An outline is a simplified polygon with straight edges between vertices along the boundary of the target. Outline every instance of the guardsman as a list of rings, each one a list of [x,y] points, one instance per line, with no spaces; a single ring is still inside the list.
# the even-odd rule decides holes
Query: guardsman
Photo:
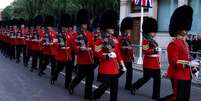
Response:
[[[53,76],[51,78],[51,84],[54,84],[54,81],[56,81],[60,72],[62,71],[65,66],[65,88],[67,89],[69,86],[70,81],[71,83],[72,75],[72,54],[71,56],[72,48],[72,39],[71,34],[67,31],[70,29],[68,29],[71,25],[71,16],[68,14],[63,14],[60,20],[60,25],[61,25],[59,29],[59,32],[57,36],[58,41],[57,48],[57,53],[55,58],[57,62],[57,65],[53,73]]]
[[[126,17],[126,19],[125,17],[121,23],[121,27],[120,28],[121,32],[121,36],[120,34],[118,38],[119,43],[119,47],[121,55],[127,69],[126,77],[126,81],[125,88],[126,90],[130,90],[132,83],[133,73],[132,64],[134,60],[133,51],[134,51],[133,48],[133,38],[131,34],[132,34],[133,30],[132,31],[133,27],[133,18],[131,17]]]
[[[69,90],[68,88],[70,94],[73,94],[74,88],[80,83],[82,79],[86,77],[86,81],[84,98],[86,99],[90,99],[91,97],[92,91],[92,87],[94,76],[94,70],[93,66],[94,60],[93,47],[94,43],[93,41],[93,37],[92,33],[88,31],[89,26],[90,22],[90,19],[88,11],[86,9],[82,9],[78,11],[77,15],[78,31],[73,36],[73,48],[75,52],[76,56],[76,60],[77,64],[78,72],[76,76],[72,81],[69,86]]]
[[[101,34],[100,25],[100,17],[98,16],[96,17],[94,18],[96,19],[94,19],[92,24],[93,28],[93,33],[94,43],[99,39],[101,38]],[[93,64],[94,69],[98,67],[99,63],[99,59],[96,57],[94,57],[94,66]],[[99,74],[98,73],[97,80],[100,81],[101,81],[101,78]]]
[[[32,66],[30,70],[32,73],[34,69],[37,69],[38,61],[39,59],[39,68],[42,67],[42,39],[44,35],[44,31],[42,29],[43,21],[43,17],[39,15],[35,17],[34,22],[34,26],[32,35],[32,39],[31,44],[32,42],[31,46],[32,44],[31,48],[32,46]]]
[[[152,78],[150,77],[152,77],[154,81],[153,84],[153,88],[152,99],[157,100],[160,98],[160,89],[161,81],[160,68],[159,53],[161,50],[161,48],[159,48],[158,44],[153,38],[155,37],[157,30],[158,27],[157,22],[155,19],[148,17],[144,19],[143,26],[143,37],[144,35],[143,44],[143,52],[144,56],[143,63],[143,77],[136,82],[132,85],[131,93],[134,95],[135,95],[136,91],[137,90],[141,87],[148,81]]]
[[[31,56],[32,54],[32,43],[31,45],[32,40],[33,26],[33,20],[32,19],[28,19],[26,20],[27,28],[25,37],[26,49],[26,54],[25,59],[24,66],[27,67]]]
[[[10,27],[9,32],[10,36],[9,37],[10,48],[9,52],[11,60],[16,58],[16,40],[17,26],[17,19],[13,19],[12,18]]]
[[[94,48],[95,54],[95,55],[99,60],[99,74],[101,75],[102,83],[93,93],[92,100],[95,101],[101,97],[108,88],[110,88],[110,101],[117,101],[118,93],[118,76],[121,68],[124,72],[125,70],[125,66],[121,57],[118,44],[118,40],[112,36],[114,34],[116,27],[117,29],[118,16],[116,12],[112,10],[108,10],[102,15],[100,23],[101,31],[101,38],[96,40]]]
[[[173,37],[172,41],[169,44],[167,48],[169,65],[167,73],[167,75],[170,79],[172,84],[173,92],[173,94],[168,97],[165,97],[167,98],[160,101],[166,101],[164,100],[171,101],[188,101],[190,100],[191,84],[191,78],[192,80],[191,74],[189,62],[190,62],[190,55],[189,48],[187,44],[186,39],[189,30],[190,31],[191,30],[193,15],[193,10],[190,6],[184,5],[176,9],[171,17],[169,27],[169,32],[171,37]]]
[[[53,16],[47,16],[45,19],[45,32],[42,44],[43,44],[43,63],[42,67],[39,68],[39,76],[41,76],[45,74],[44,71],[47,67],[47,66],[49,63],[50,61],[51,63],[51,77],[53,74],[53,72],[55,68],[56,64],[55,58],[56,52],[57,51],[56,48],[57,38],[56,40],[57,33],[54,29],[55,21]]]
[[[16,63],[19,63],[20,62],[20,58],[22,51],[24,53],[25,39],[26,30],[25,25],[25,20],[23,18],[19,18],[18,20],[16,38]]]

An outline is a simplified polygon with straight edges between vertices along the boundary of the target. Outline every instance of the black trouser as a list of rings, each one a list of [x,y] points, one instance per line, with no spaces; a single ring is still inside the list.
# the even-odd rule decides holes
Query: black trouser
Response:
[[[19,62],[20,62],[20,58],[22,50],[22,45],[16,45],[16,61]]]
[[[32,51],[32,67],[31,68],[32,70],[37,68],[38,62],[39,59],[39,69],[41,65],[42,67],[42,56],[40,55],[42,55],[40,51]]]
[[[102,84],[94,91],[93,96],[94,99],[99,99],[104,93],[109,87],[110,89],[110,101],[117,101],[118,93],[118,78],[120,78],[116,75],[101,75],[103,80]]]
[[[87,98],[91,98],[92,94],[92,87],[94,76],[94,72],[93,65],[91,64],[87,65],[79,64],[77,66],[78,70],[78,74],[76,76],[72,81],[73,82],[71,82],[69,87],[73,89],[80,83],[82,79],[86,77],[86,81],[85,79],[86,82],[85,87],[85,93],[84,97]]]
[[[155,99],[159,99],[160,97],[160,90],[161,82],[160,69],[150,69],[144,68],[143,71],[143,77],[133,84],[133,89],[138,89],[142,86],[148,81],[149,81],[151,77],[152,77],[154,81],[153,82],[153,89],[152,98]]]
[[[51,76],[53,76],[53,72],[56,66],[56,61],[54,56],[52,55],[43,55],[43,63],[41,67],[40,66],[39,71],[40,73],[44,72],[44,70],[48,67],[46,66],[50,63],[48,62],[51,62]]]
[[[64,68],[65,66],[65,87],[68,88],[70,81],[71,83],[72,75],[72,65],[71,61],[66,61],[68,62],[64,61],[58,61],[57,59],[57,65],[53,73],[53,75],[51,79],[55,81],[56,80],[57,80],[59,74]]]
[[[133,74],[132,62],[125,62],[126,70],[127,68],[126,75],[126,80],[125,87],[126,89],[130,89],[132,84]]]
[[[16,47],[15,45],[10,45],[10,51],[9,49],[10,59],[15,59],[16,55],[16,49],[15,51]]]
[[[23,57],[23,62],[25,65],[27,52],[26,46],[27,45],[23,45],[22,47]]]
[[[176,95],[176,101],[189,101],[190,99],[191,85],[191,80],[176,80],[177,85],[176,90],[177,94]]]
[[[32,54],[32,50],[28,48],[26,48],[26,53],[24,65],[27,66],[29,61]]]

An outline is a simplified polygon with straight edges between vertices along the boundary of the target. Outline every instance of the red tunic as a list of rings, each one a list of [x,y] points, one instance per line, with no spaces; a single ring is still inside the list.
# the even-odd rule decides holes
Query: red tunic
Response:
[[[61,33],[64,34],[66,37],[66,44],[65,49],[61,49],[60,46],[59,48],[57,44],[57,53],[55,57],[56,60],[61,61],[66,61],[70,60],[71,62],[72,58],[71,51],[72,51],[71,47],[72,43],[71,45],[72,42],[71,35],[66,32]]]
[[[22,28],[21,31],[22,36],[20,37],[16,37],[16,45],[25,45],[25,41],[26,29],[24,28]],[[18,32],[17,31],[16,36],[18,36]]]
[[[121,41],[123,41],[122,38],[121,34],[118,38],[119,43],[119,47],[121,55],[122,58],[124,62],[132,62],[134,60],[133,53],[134,49],[133,51],[132,42],[133,42],[132,37],[131,35],[126,37],[127,42],[129,42],[129,46],[124,46],[126,45]],[[129,48],[127,49],[125,49],[125,47]]]
[[[91,48],[91,50],[84,51],[80,51],[79,48],[79,46],[77,42],[76,43],[76,38],[78,34],[79,33],[74,33],[73,36],[73,48],[77,57],[76,60],[77,58],[76,62],[77,60],[77,64],[93,64],[94,62],[93,51],[93,47],[94,43],[92,33],[90,32],[84,32],[84,34],[86,37],[88,41],[87,46],[89,48]]]
[[[42,39],[44,35],[44,31],[41,29],[37,29],[37,33],[39,34],[39,41],[34,41],[30,42],[32,43],[32,50],[37,51],[42,51]]]
[[[155,52],[155,48],[159,46],[158,45],[154,40],[151,40],[143,39],[143,51],[144,57],[143,64],[143,68],[152,69],[160,69],[160,65],[159,54],[156,50]]]
[[[184,65],[182,65],[182,64],[178,62],[181,61],[190,61],[190,56],[188,46],[186,42],[184,40],[180,39],[173,39],[172,42],[170,42],[167,48],[168,56],[169,65],[167,74],[169,75],[167,76],[173,79],[180,80],[191,80],[191,76],[190,69],[188,66]]]
[[[52,45],[44,46],[43,45],[43,49],[41,50],[43,50],[43,54],[47,55],[51,55],[55,56],[56,55],[57,47],[56,49],[57,45],[54,41],[55,37],[56,39],[57,33],[58,32],[52,31],[47,32],[49,33]]]
[[[114,39],[113,37],[114,46],[113,51],[116,53],[117,57],[118,58],[111,59],[107,60],[109,59],[106,59],[106,55],[104,55],[108,53],[108,50],[102,49],[103,44],[103,40],[101,39],[97,39],[97,42],[96,40],[94,48],[95,50],[95,55],[99,60],[99,72],[100,74],[113,75],[119,74],[119,64],[123,61],[120,54],[119,49],[118,43],[117,39]]]

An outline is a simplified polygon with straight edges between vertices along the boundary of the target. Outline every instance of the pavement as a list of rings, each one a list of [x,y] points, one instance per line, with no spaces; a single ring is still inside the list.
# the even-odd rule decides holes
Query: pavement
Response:
[[[7,58],[6,58],[0,54],[0,101],[88,101],[83,98],[84,88],[84,82],[80,83],[75,89],[74,91],[74,95],[69,95],[68,91],[64,88],[64,79],[63,75],[60,75],[58,80],[55,84],[54,86],[53,86],[49,84],[50,76],[50,72],[48,68],[46,71],[46,75],[42,77],[37,76],[37,71],[31,72],[29,71],[30,67],[24,67],[23,63],[18,64],[14,63],[16,62]],[[131,95],[129,91],[124,90],[125,79],[125,75],[124,75],[119,79],[118,100],[119,101],[154,101],[151,99],[152,91],[152,85],[153,81],[151,80],[145,84],[142,88],[140,88],[135,96]],[[193,84],[191,90],[191,101],[201,101],[201,86]],[[171,87],[170,80],[166,79],[162,79],[161,84],[161,97],[168,95],[171,93]],[[142,78],[142,73],[140,70],[134,69],[133,82],[137,81],[141,76]],[[109,101],[109,91],[108,91],[101,97],[100,101]],[[94,89],[97,88],[100,83],[96,81],[96,79],[94,81],[94,86],[93,84]],[[97,69],[95,75],[95,78],[97,74]]]

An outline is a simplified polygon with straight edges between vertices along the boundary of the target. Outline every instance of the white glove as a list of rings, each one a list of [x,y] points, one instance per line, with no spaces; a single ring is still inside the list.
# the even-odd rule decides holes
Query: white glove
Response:
[[[124,63],[121,63],[122,68],[120,69],[125,72],[126,70],[127,72],[126,65],[125,67]]]
[[[108,54],[109,58],[116,58],[117,57],[115,53],[113,52],[111,52]]]
[[[162,48],[158,47],[155,48],[156,51],[161,52],[162,50]]]
[[[53,41],[54,43],[58,42],[58,39],[54,38]]]
[[[200,78],[199,77],[199,71],[198,71],[194,74],[196,79]]]
[[[199,66],[199,62],[195,60],[191,60],[193,61],[190,61],[188,65],[191,67],[198,67]]]

